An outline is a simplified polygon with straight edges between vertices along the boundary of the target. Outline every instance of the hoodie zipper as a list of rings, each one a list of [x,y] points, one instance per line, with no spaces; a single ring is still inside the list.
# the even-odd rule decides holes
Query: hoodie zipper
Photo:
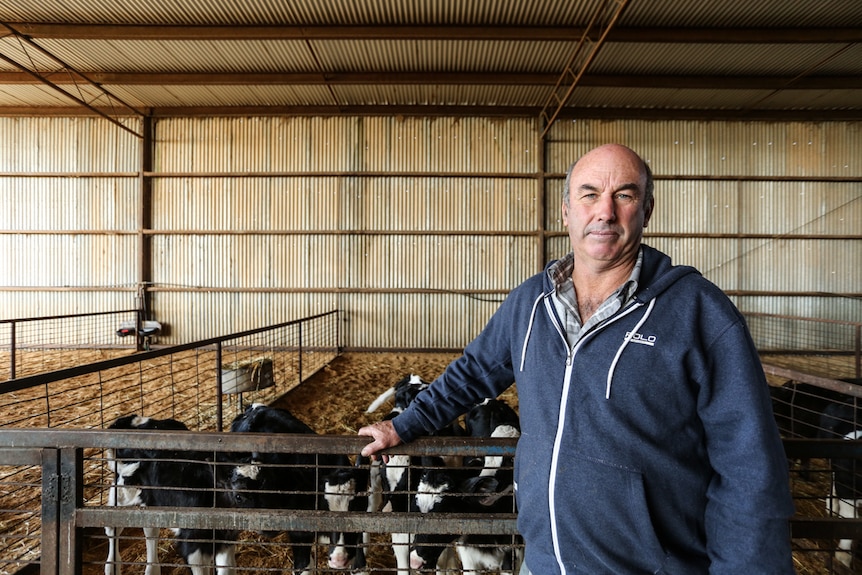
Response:
[[[562,575],[566,575],[567,571],[563,562],[558,533],[555,506],[555,493],[557,464],[559,457],[560,446],[566,419],[566,409],[574,364],[574,359],[579,349],[585,342],[593,337],[605,328],[643,306],[643,303],[636,302],[606,321],[598,325],[585,334],[570,349],[566,340],[567,355],[565,372],[556,433],[553,446],[548,488],[548,497],[552,543],[556,560]],[[554,315],[551,312],[550,319],[565,342],[565,337]],[[641,326],[646,317],[636,324]],[[649,309],[652,310],[653,299]],[[523,353],[526,354],[526,345]],[[546,302],[546,308],[550,305]]]

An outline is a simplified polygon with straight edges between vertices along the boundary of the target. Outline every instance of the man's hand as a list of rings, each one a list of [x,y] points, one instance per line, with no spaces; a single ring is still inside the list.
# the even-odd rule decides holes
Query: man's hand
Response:
[[[377,453],[384,449],[400,445],[402,441],[395,430],[391,421],[387,420],[359,428],[358,435],[372,437],[373,441],[367,444],[361,451],[361,455],[369,457],[374,460],[378,458]],[[388,462],[388,457],[383,454],[382,458],[384,462]]]

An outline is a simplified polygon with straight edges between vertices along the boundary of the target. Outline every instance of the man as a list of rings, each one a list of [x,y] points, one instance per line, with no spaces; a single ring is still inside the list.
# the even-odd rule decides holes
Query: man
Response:
[[[629,148],[614,144],[592,149],[568,170],[561,215],[568,230],[572,252],[513,290],[482,332],[427,390],[394,420],[363,427],[358,434],[374,438],[362,451],[368,456],[446,425],[483,398],[496,396],[517,380],[522,433],[515,462],[518,527],[525,540],[525,565],[532,574],[635,574],[718,575],[793,574],[788,523],[792,508],[786,460],[774,421],[767,384],[745,321],[725,295],[690,266],[673,266],[667,256],[640,242],[654,209],[652,173],[643,160]]]

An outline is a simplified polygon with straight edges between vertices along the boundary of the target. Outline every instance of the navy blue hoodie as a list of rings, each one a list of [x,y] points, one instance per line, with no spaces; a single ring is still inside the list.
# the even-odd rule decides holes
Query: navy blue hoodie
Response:
[[[665,254],[643,245],[644,261],[634,300],[586,334],[570,350],[551,300],[553,286],[545,273],[537,274],[512,291],[481,333],[455,362],[392,423],[404,442],[444,426],[483,398],[495,397],[516,381],[522,433],[516,455],[518,527],[526,542],[526,562],[533,574],[627,574],[722,575],[793,574],[788,518],[793,514],[786,459],[775,423],[762,366],[743,317],[722,292],[691,267],[673,265]]]

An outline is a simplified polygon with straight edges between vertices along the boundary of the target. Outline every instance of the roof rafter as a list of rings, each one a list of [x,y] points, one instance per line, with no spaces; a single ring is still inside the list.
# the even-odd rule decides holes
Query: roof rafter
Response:
[[[32,58],[28,52],[32,51],[37,52],[55,62],[59,68],[57,72],[60,77],[68,78],[67,84],[77,87],[77,95],[63,88],[57,83],[46,78],[45,72],[17,61],[0,53],[1,60],[21,70],[23,75],[30,77],[36,82],[46,85],[67,98],[103,117],[122,129],[140,138],[144,137],[121,122],[113,115],[104,112],[94,105],[98,102],[107,102],[112,105],[119,104],[124,109],[139,115],[143,114],[85,75],[75,70],[59,58],[34,42],[27,37],[18,33],[14,28],[4,23],[0,23],[0,27],[5,29],[16,38],[22,50],[31,59],[28,63],[32,64]],[[84,91],[78,87],[83,83],[94,89],[96,96],[88,102],[85,98]]]
[[[206,72],[153,73],[139,72],[88,72],[87,77],[100,84],[111,85],[361,85],[377,84],[398,85],[488,85],[553,86],[558,79],[558,74],[526,73],[430,72],[354,72],[330,73],[300,72],[294,73],[274,72],[270,73]],[[716,76],[694,75],[628,75],[584,74],[578,84],[585,87],[637,87],[683,89],[862,89],[862,76],[808,76],[801,78],[777,76]],[[0,72],[0,84],[18,85],[40,83],[39,79],[25,72]],[[71,84],[84,77],[65,72],[43,72],[43,77],[58,85]]]
[[[8,25],[31,38],[58,39],[126,40],[291,40],[486,40],[543,42],[576,40],[585,33],[585,28],[554,26],[543,27],[497,26],[382,26],[378,25],[360,26],[281,26],[219,25],[215,26],[74,24],[19,22]],[[666,43],[752,43],[757,44],[842,43],[862,41],[862,27],[818,28],[715,28],[623,27],[613,29],[606,38],[608,42]]]
[[[543,131],[539,138],[543,140],[561,111],[568,103],[575,89],[592,62],[604,44],[610,31],[614,26],[625,9],[629,0],[614,0],[614,2],[606,1],[598,6],[586,30],[583,34],[573,54],[564,67],[554,88],[547,99],[539,116],[543,126]],[[592,40],[591,36],[598,34],[598,40]]]
[[[249,116],[388,116],[397,115],[410,116],[491,117],[537,117],[540,111],[538,106],[424,105],[387,105],[337,105],[259,106],[192,106],[147,108],[148,116],[155,118],[178,117]],[[825,110],[800,108],[789,111],[784,110],[731,108],[719,109],[607,108],[603,107],[565,107],[558,118],[603,119],[643,118],[646,112],[654,120],[698,120],[713,121],[721,119],[729,120],[798,121],[862,121],[862,110],[850,109]],[[87,116],[95,113],[82,107],[4,106],[0,106],[0,116]]]

